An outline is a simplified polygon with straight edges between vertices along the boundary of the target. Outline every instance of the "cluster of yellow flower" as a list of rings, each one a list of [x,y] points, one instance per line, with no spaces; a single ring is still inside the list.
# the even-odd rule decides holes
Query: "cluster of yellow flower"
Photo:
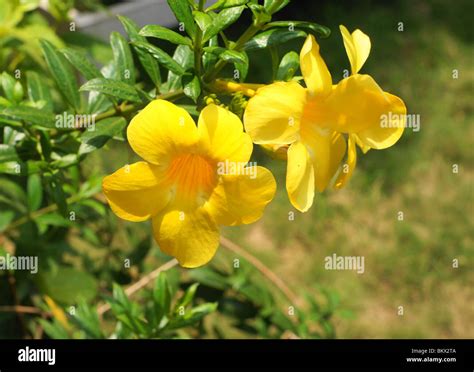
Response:
[[[145,160],[120,169],[103,180],[103,189],[113,211],[121,218],[132,221],[152,220],[155,239],[163,251],[177,258],[183,267],[197,267],[205,264],[213,257],[219,244],[219,225],[229,226],[252,223],[260,218],[266,205],[272,200],[276,190],[276,182],[270,171],[262,167],[247,164],[253,151],[253,143],[276,149],[288,146],[286,186],[290,201],[297,210],[304,212],[312,206],[315,190],[322,192],[335,178],[334,187],[341,188],[350,177],[356,164],[356,145],[365,153],[370,149],[383,149],[391,146],[403,135],[406,107],[401,99],[382,90],[372,77],[358,73],[368,57],[371,45],[369,37],[357,29],[351,34],[341,25],[344,44],[351,65],[352,75],[333,85],[331,75],[319,52],[319,46],[312,34],[308,37],[300,53],[300,64],[306,88],[295,82],[278,82],[259,88],[248,102],[244,115],[244,126],[237,116],[224,108],[213,104],[206,106],[200,114],[197,127],[187,111],[167,101],[157,100],[152,102],[133,118],[128,128],[128,139],[133,150]],[[238,164],[231,173],[218,172],[219,164]],[[397,122],[381,126],[380,117],[389,114]],[[341,167],[345,155],[346,163]]]

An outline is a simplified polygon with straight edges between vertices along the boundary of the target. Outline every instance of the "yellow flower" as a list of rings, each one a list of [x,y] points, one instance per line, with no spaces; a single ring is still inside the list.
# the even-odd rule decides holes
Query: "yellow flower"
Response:
[[[205,107],[200,114],[197,127],[188,112],[167,101],[157,100],[152,102],[133,118],[128,128],[128,139],[133,150],[145,160],[124,167],[103,179],[103,190],[114,213],[128,221],[143,221],[151,218],[156,241],[164,252],[177,258],[183,267],[196,267],[207,263],[214,255],[219,243],[219,225],[236,225],[252,223],[260,218],[266,205],[272,200],[276,189],[275,177],[266,169],[258,166],[245,166],[249,161],[253,147],[250,137],[244,132],[240,119],[232,113],[214,104]]]
[[[312,34],[308,36],[300,53],[300,64],[306,88],[295,82],[277,82],[259,89],[249,101],[244,116],[245,128],[256,144],[278,146],[289,145],[286,182],[286,186],[289,198],[294,207],[303,212],[308,210],[313,202],[315,190],[322,192],[336,174],[347,151],[347,169],[340,173],[335,183],[336,188],[342,187],[351,175],[356,163],[356,143],[365,152],[371,148],[382,149],[392,146],[403,134],[406,107],[401,99],[383,91],[369,75],[357,74],[370,53],[370,38],[358,29],[350,35],[345,26],[340,26],[344,44],[352,67],[352,75],[333,86],[332,78],[326,65],[319,52],[319,46]],[[385,117],[384,125],[380,125]]]

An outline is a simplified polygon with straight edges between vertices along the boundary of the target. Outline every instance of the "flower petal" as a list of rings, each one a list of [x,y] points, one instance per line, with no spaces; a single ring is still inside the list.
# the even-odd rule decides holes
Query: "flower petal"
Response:
[[[319,45],[313,35],[308,35],[300,53],[300,66],[307,87],[311,94],[319,94],[317,93],[328,94],[332,88],[332,79],[329,71],[323,59],[320,55],[319,49]]]
[[[131,221],[143,221],[158,214],[167,204],[170,198],[169,189],[159,182],[163,177],[163,172],[159,167],[143,162],[137,162],[137,163],[123,167],[111,175],[104,178],[102,185],[103,191],[114,213],[121,218]]]
[[[336,131],[343,133],[347,133],[358,134],[360,139],[366,144],[373,148],[371,144],[364,141],[362,137],[363,133],[369,136],[381,129],[385,136],[388,136],[399,128],[386,128],[381,127],[385,116],[389,117],[391,113],[400,113],[405,110],[405,106],[401,100],[384,92],[371,76],[358,74],[342,80],[328,97],[324,100],[323,121],[324,125]],[[394,125],[395,123],[391,121],[387,123],[387,127]]]
[[[369,56],[371,47],[371,42],[369,36],[363,33],[360,29],[356,29],[351,35],[345,26],[340,25],[340,29],[343,39],[344,44],[351,66],[352,74],[357,74],[360,70]]]
[[[348,147],[347,162],[343,168],[336,181],[334,187],[337,189],[343,188],[351,177],[356,166],[357,161],[356,140],[355,135],[349,135],[348,142]]]
[[[385,100],[384,105],[385,109],[377,125],[372,125],[365,130],[358,133],[357,134],[362,143],[371,148],[378,149],[383,149],[393,146],[400,138],[404,131],[406,119],[406,107],[403,101],[398,97],[389,93],[384,92],[384,96]]]
[[[199,208],[193,211],[187,212],[176,210],[169,210],[153,218],[153,224],[154,236],[162,251],[176,258],[182,267],[192,268],[204,265],[212,259],[219,245],[219,230],[214,220],[205,209]]]
[[[278,82],[256,90],[256,95],[249,100],[244,115],[244,123],[246,131],[251,137],[254,143],[259,144],[269,144],[282,145],[289,144],[298,139],[298,134],[300,125],[300,121],[306,100],[306,90],[296,82]]]
[[[193,147],[197,143],[198,137],[197,129],[193,120],[187,111],[165,100],[156,100],[151,102],[138,114],[133,119],[128,127],[127,134],[130,145],[137,154],[147,161],[154,164],[160,164],[167,163],[171,154],[181,151],[186,151]]]
[[[309,154],[304,144],[300,142],[295,142],[288,148],[288,159],[286,181],[286,187],[290,201],[295,208],[302,212],[306,212],[312,205],[314,197],[314,189],[315,185],[314,170]]]
[[[252,152],[253,146],[250,136],[243,131],[243,125],[240,119],[233,113],[225,109],[214,104],[211,104],[203,109],[200,115],[198,123],[198,130],[200,142],[210,156],[217,161],[229,161],[246,163],[250,158]]]
[[[305,123],[302,127],[301,136],[302,140],[306,145],[310,153],[314,168],[316,191],[323,192],[338,169],[341,161],[343,159],[346,149],[346,145],[344,137],[340,133],[326,129],[322,129],[317,126],[310,123]]]
[[[249,224],[256,221],[262,216],[265,206],[273,199],[276,189],[276,182],[272,174],[268,169],[258,166],[254,166],[244,168],[245,174],[235,175],[225,175],[221,176],[219,182],[210,198],[206,207],[214,218],[218,224],[230,226],[234,225]]]

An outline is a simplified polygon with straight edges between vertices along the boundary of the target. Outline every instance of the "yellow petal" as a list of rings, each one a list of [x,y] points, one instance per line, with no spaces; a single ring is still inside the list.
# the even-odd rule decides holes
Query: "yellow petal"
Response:
[[[286,181],[286,187],[289,198],[293,206],[298,210],[305,213],[312,205],[314,197],[314,189],[315,185],[314,170],[309,154],[304,144],[300,142],[295,142],[288,148],[288,159]]]
[[[344,44],[351,66],[352,74],[357,74],[360,70],[369,56],[371,47],[371,42],[369,36],[365,34],[357,28],[351,35],[345,26],[340,25],[340,29],[343,39]]]
[[[249,100],[244,115],[244,123],[246,131],[251,137],[254,143],[260,144],[287,145],[298,139],[298,134],[300,125],[300,121],[306,100],[306,90],[296,82],[278,82],[259,89],[254,97]]]
[[[324,109],[321,115],[323,117],[324,125],[338,132],[357,134],[363,142],[371,147],[374,147],[363,140],[361,134],[368,130],[366,134],[381,128],[382,118],[395,110],[398,113],[404,106],[402,100],[395,101],[380,88],[373,78],[368,75],[357,74],[342,80],[328,97],[324,101]],[[384,128],[383,133],[389,135],[393,132],[393,128]]]
[[[235,175],[225,175],[221,176],[218,184],[210,198],[206,207],[219,225],[234,225],[249,224],[256,221],[262,216],[265,206],[273,199],[276,189],[276,182],[271,172],[265,168],[258,166],[254,166],[244,168],[245,174]]]
[[[139,113],[134,117],[128,127],[127,134],[130,145],[137,154],[149,162],[155,164],[168,164],[171,154],[178,152],[185,152],[197,144],[198,136],[197,129],[193,120],[187,111],[165,100],[156,100],[151,102]]]
[[[320,55],[318,43],[313,35],[308,35],[300,53],[300,66],[307,87],[311,94],[320,94],[318,93],[326,94],[330,92],[332,88],[332,79],[329,71],[323,59]]]
[[[199,208],[193,211],[187,212],[176,210],[170,210],[153,218],[153,224],[154,236],[162,251],[176,258],[182,267],[192,268],[204,265],[212,259],[219,245],[219,232],[218,227],[212,217],[203,208]]]
[[[400,138],[404,131],[406,119],[406,107],[403,101],[398,97],[389,93],[384,93],[384,109],[377,124],[372,125],[365,130],[360,132],[357,134],[363,144],[371,148],[378,149],[383,149],[393,146]]]
[[[322,129],[317,126],[310,123],[304,122],[302,126],[301,135],[302,140],[306,145],[310,153],[314,168],[316,191],[323,192],[338,169],[341,161],[343,159],[346,149],[346,144],[344,138],[340,133],[327,129]]]
[[[343,165],[342,170],[337,179],[334,187],[337,189],[343,188],[351,177],[356,166],[357,158],[356,146],[356,142],[355,135],[349,135],[348,142],[348,148],[347,163]]]
[[[365,155],[370,149],[370,146],[367,145],[362,142],[358,136],[354,134],[354,136],[353,134],[356,143]]]
[[[152,165],[145,162],[139,162],[134,164],[123,167],[111,175],[104,178],[102,185],[103,191],[114,213],[123,219],[131,221],[143,221],[158,214],[167,204],[170,198],[169,189],[159,182],[163,177],[163,171],[157,166]]]
[[[214,104],[211,104],[203,109],[200,115],[198,123],[198,130],[200,143],[205,150],[214,160],[219,161],[248,162],[252,153],[253,145],[250,136],[243,131],[243,125],[240,119],[233,113],[225,109]]]

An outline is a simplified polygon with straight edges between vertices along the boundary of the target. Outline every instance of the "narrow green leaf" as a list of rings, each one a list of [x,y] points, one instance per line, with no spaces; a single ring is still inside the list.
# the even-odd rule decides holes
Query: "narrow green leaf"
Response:
[[[20,160],[14,146],[5,144],[0,144],[0,163],[1,163]]]
[[[279,11],[283,8],[287,6],[289,4],[290,0],[265,0],[264,2],[264,6],[267,11],[271,14],[273,14]]]
[[[166,40],[172,43],[177,44],[187,45],[192,47],[192,41],[188,38],[181,35],[165,27],[157,25],[146,25],[141,29],[139,33],[141,36],[150,37]]]
[[[80,111],[81,101],[77,84],[72,70],[63,56],[55,50],[54,46],[49,42],[45,40],[40,40],[40,42],[46,62],[53,77],[59,89],[71,105],[76,111]]]
[[[196,25],[193,18],[191,7],[187,1],[179,0],[167,0],[167,2],[179,23],[184,24],[185,31],[192,37],[194,37],[196,30]]]
[[[171,71],[179,75],[183,75],[185,71],[182,66],[171,57],[165,52],[159,48],[149,43],[141,42],[133,42],[133,44],[139,48],[146,50],[150,54],[162,65]]]
[[[276,27],[281,28],[286,28],[290,31],[294,31],[296,29],[301,29],[310,33],[318,35],[325,38],[329,37],[331,33],[330,29],[326,27],[313,22],[297,21],[278,21],[272,22],[267,24],[264,29],[268,29]]]
[[[231,50],[221,47],[205,47],[204,50],[206,52],[212,53],[218,56],[219,58],[228,62],[239,63],[246,63],[247,60],[245,55],[241,52],[235,50]]]
[[[192,99],[196,103],[198,98],[201,93],[201,89],[200,82],[198,77],[193,75],[184,75],[183,78],[183,83],[184,91],[185,95]]]
[[[121,117],[112,117],[100,121],[95,124],[94,130],[88,130],[84,131],[80,137],[81,144],[79,150],[79,155],[87,154],[98,149],[102,147],[111,139],[115,136],[121,133],[125,128],[127,124],[126,120]]]
[[[306,32],[300,30],[290,31],[282,29],[271,29],[257,35],[245,44],[243,50],[247,51],[266,48],[271,46],[278,45],[282,44],[288,41],[299,37],[303,38],[307,36]]]
[[[97,91],[106,95],[120,99],[126,101],[137,102],[141,102],[140,97],[135,88],[123,82],[115,80],[103,78],[97,78],[89,81],[82,86],[81,85],[80,91]]]
[[[246,6],[239,6],[236,7],[225,9],[218,13],[216,17],[213,18],[212,23],[208,26],[204,32],[202,42],[204,43],[214,36],[218,34],[219,32],[224,30],[236,21],[238,20]]]
[[[239,73],[239,77],[238,78],[240,82],[244,82],[246,79],[248,74],[249,66],[249,59],[247,53],[243,52],[239,52],[244,61],[240,62],[234,62],[234,64]]]
[[[11,106],[0,110],[0,115],[14,120],[18,120],[22,121],[26,124],[29,124],[35,127],[50,129],[55,128],[55,118],[53,114],[44,111],[36,108],[25,106]]]
[[[134,85],[136,80],[135,73],[135,68],[132,54],[128,43],[126,39],[121,35],[117,32],[112,32],[110,35],[110,43],[113,51],[114,59],[117,70],[117,75],[118,79],[131,85]]]
[[[14,91],[14,89],[16,81],[13,77],[6,72],[3,72],[0,76],[1,86],[5,95],[5,96],[9,101],[14,102],[15,102]]]
[[[43,197],[43,190],[41,178],[39,174],[33,174],[28,177],[27,190],[28,207],[30,212],[36,211],[41,205]]]
[[[98,77],[102,77],[100,70],[92,63],[88,59],[86,55],[73,49],[69,48],[65,48],[60,51],[73,66],[88,80],[90,80]]]
[[[293,77],[297,70],[299,66],[299,54],[293,51],[290,51],[283,57],[279,65],[276,77],[276,80],[285,81],[289,81]]]
[[[157,313],[157,318],[160,319],[165,315],[169,314],[170,310],[171,302],[171,289],[168,283],[167,277],[165,272],[161,272],[156,280],[155,285],[153,292],[153,298],[155,306]]]
[[[161,83],[161,76],[159,66],[156,60],[148,53],[132,44],[134,48],[143,67],[155,85],[155,86],[159,86]],[[132,20],[126,17],[122,16],[118,16],[118,17],[122,24],[129,37],[132,42],[146,42],[146,38],[140,35],[138,27]]]
[[[218,0],[218,1],[206,9],[206,12],[217,10],[221,10],[227,8],[244,5],[250,0]]]
[[[27,71],[26,74],[27,80],[27,84],[28,96],[31,101],[36,102],[42,101],[44,105],[42,109],[48,112],[53,112],[53,103],[50,88],[45,84],[44,79],[39,76],[36,72],[32,71]]]
[[[9,210],[1,210],[0,213],[0,233],[4,231],[9,225],[13,220],[15,216],[15,214],[13,211]]]
[[[176,49],[173,56],[173,60],[177,62],[185,71],[191,68],[194,62],[194,58],[192,49],[187,46],[183,45],[179,45]],[[168,88],[170,91],[178,89],[181,87],[181,80],[182,74],[178,74],[170,70],[168,74],[167,80]]]

